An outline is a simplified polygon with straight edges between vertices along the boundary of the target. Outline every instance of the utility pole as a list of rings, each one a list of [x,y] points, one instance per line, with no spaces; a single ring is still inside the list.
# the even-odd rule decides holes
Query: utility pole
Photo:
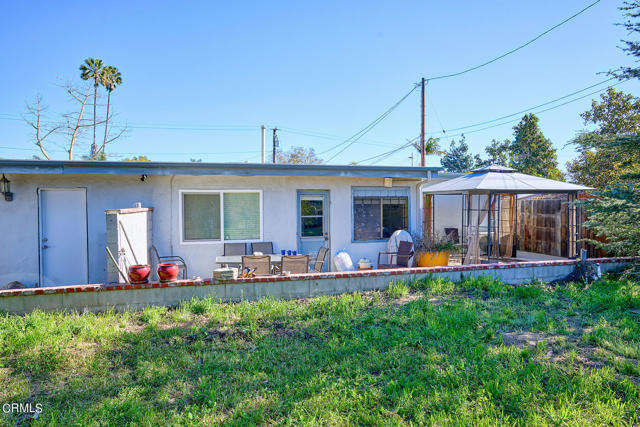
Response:
[[[261,129],[261,163],[265,164],[266,160],[266,126],[262,124]]]
[[[420,142],[421,166],[424,167],[426,166],[425,140],[425,78],[421,78],[421,127]]]
[[[409,158],[410,158],[411,162],[411,167],[415,166],[414,165],[414,156],[413,152],[412,152]]]
[[[277,131],[278,130],[276,126],[274,129],[273,127],[273,157],[272,161],[275,165],[276,161],[276,152],[278,144]]]

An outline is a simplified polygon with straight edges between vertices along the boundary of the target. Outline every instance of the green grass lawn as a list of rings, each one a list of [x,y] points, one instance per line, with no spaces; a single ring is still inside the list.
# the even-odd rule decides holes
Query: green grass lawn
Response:
[[[294,301],[261,300],[253,303],[224,304],[211,300],[194,300],[174,309],[150,308],[140,312],[93,314],[32,313],[26,316],[0,315],[0,402],[41,403],[44,409],[31,425],[108,425],[313,424],[337,425],[388,424],[488,424],[640,424],[640,319],[628,310],[640,306],[640,285],[608,278],[590,286],[580,284],[552,287],[539,283],[514,288],[491,280],[471,280],[461,283],[425,279],[408,283],[394,283],[386,292],[359,293]],[[26,422],[26,416],[0,415],[0,422],[10,425]]]

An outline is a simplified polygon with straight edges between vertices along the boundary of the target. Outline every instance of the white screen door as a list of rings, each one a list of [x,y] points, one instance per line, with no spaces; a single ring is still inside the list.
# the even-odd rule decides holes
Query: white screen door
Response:
[[[308,254],[315,256],[322,246],[330,247],[329,230],[329,191],[298,191],[298,252],[301,254]]]
[[[39,189],[40,231],[40,286],[51,286],[84,284],[88,282],[87,225],[86,198],[86,189]]]

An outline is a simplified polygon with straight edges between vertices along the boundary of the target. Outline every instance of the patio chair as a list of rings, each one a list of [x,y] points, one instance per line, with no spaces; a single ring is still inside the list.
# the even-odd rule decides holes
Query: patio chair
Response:
[[[224,255],[227,256],[247,255],[246,248],[246,244],[244,243],[225,243],[224,246]]]
[[[280,268],[280,272],[288,271],[293,274],[298,274],[307,273],[309,268],[309,255],[286,255],[282,257]]]
[[[151,248],[152,254],[152,271],[157,277],[157,272],[158,264],[163,263],[173,263],[177,264],[182,274],[183,281],[188,278],[188,270],[186,262],[182,257],[176,255],[172,255],[160,256],[158,250],[153,244]],[[154,265],[153,260],[155,256],[156,263]]]
[[[329,250],[326,246],[322,246],[319,250],[316,257],[312,262],[312,270],[316,272],[322,272],[325,263],[328,255]]]
[[[378,257],[378,269],[397,268],[404,268],[408,267],[409,260],[413,255],[413,243],[405,241],[400,241],[398,247],[398,252],[379,252]],[[388,259],[388,264],[382,264],[380,260],[382,255],[387,255]],[[393,261],[395,257],[395,264]]]
[[[271,257],[267,255],[256,256],[250,255],[242,256],[242,271],[246,267],[255,269],[255,275],[267,275],[271,274]]]
[[[274,253],[273,244],[272,242],[256,242],[250,244],[250,253],[252,254],[256,252],[260,252],[264,254],[272,254]]]

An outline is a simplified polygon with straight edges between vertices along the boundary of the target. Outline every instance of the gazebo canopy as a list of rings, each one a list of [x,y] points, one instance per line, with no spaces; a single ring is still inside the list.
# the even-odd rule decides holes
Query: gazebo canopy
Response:
[[[466,175],[423,188],[423,192],[429,194],[459,194],[463,193],[474,194],[503,193],[519,193],[523,194],[538,193],[566,193],[590,190],[593,188],[540,177],[520,173],[511,168],[497,165],[491,165],[474,170]]]

